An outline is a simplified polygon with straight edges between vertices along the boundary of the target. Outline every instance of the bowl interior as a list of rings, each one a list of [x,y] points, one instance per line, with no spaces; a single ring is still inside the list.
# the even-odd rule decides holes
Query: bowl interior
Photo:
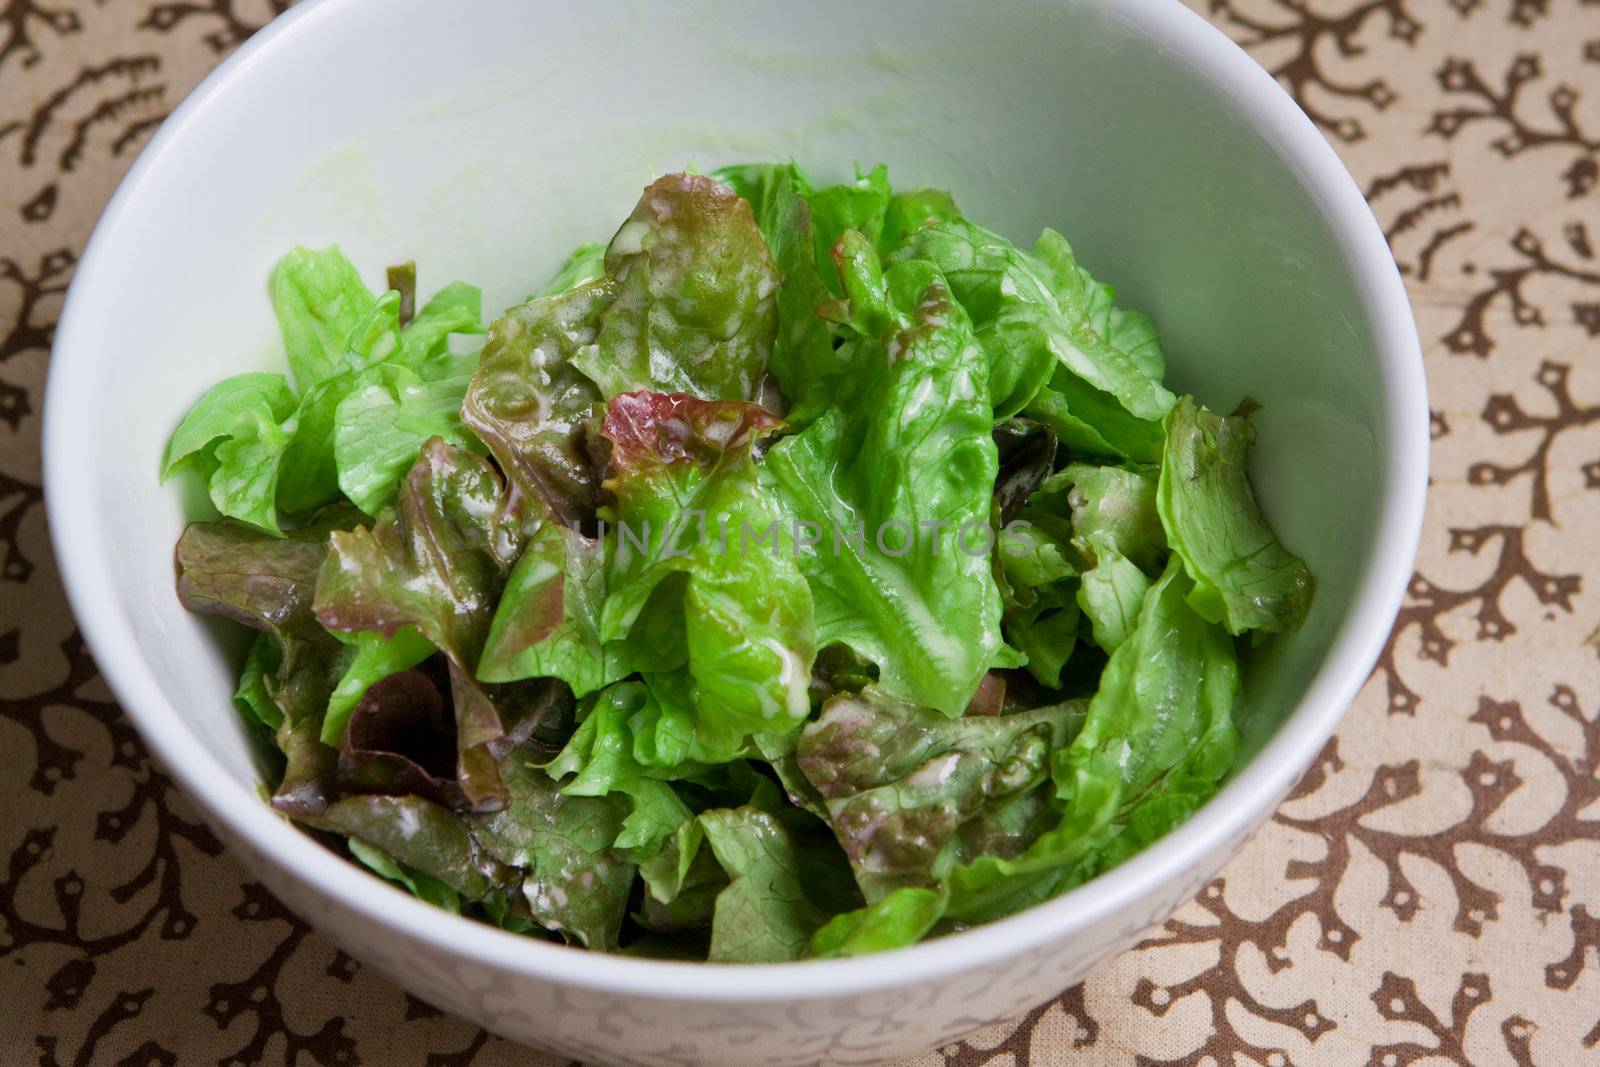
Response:
[[[52,495],[72,498],[73,528],[56,531],[61,544],[108,576],[91,608],[134,634],[138,653],[186,726],[247,790],[258,773],[230,703],[240,647],[180,608],[173,594],[172,543],[204,495],[156,480],[166,438],[190,403],[221,376],[282,366],[264,281],[272,262],[293,244],[340,244],[374,280],[387,263],[414,257],[424,291],[457,277],[482,285],[489,313],[525,298],[577,242],[607,237],[651,177],[684,166],[793,156],[825,177],[843,176],[853,163],[887,162],[896,184],[948,187],[973,218],[1025,242],[1047,224],[1065,232],[1090,270],[1155,319],[1166,343],[1172,384],[1226,410],[1247,394],[1262,404],[1252,469],[1264,508],[1287,544],[1306,558],[1319,582],[1307,625],[1252,657],[1246,684],[1246,732],[1258,742],[1270,735],[1316,675],[1363,582],[1380,523],[1392,413],[1373,325],[1347,250],[1297,169],[1191,64],[1147,39],[1153,5],[1024,0],[995,6],[917,0],[557,5],[490,0],[441,8],[424,0],[319,3],[227,73],[224,91],[206,94],[152,152],[96,237],[96,269],[81,277],[52,395],[52,478]]]

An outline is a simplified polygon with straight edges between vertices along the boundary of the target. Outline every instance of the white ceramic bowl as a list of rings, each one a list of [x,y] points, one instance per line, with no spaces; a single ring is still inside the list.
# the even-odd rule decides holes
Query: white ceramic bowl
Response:
[[[47,394],[45,457],[50,524],[69,596],[102,671],[155,754],[236,853],[273,892],[343,947],[421,997],[504,1035],[595,1061],[700,1064],[866,1062],[931,1046],[1050,998],[1190,896],[1265,818],[1322,746],[1369,671],[1395,615],[1412,563],[1424,499],[1428,422],[1420,354],[1402,283],[1361,195],[1325,141],[1263,69],[1177,0],[1016,0],[1002,4],[892,0],[727,0],[569,5],[521,0],[308,0],[255,37],[211,75],[162,127],[112,200],[77,271],[59,326]],[[1259,751],[1203,811],[1164,840],[1089,885],[1003,922],[875,958],[772,966],[693,965],[609,957],[516,937],[427,907],[309,841],[256,799],[256,769],[229,702],[239,646],[177,604],[170,551],[195,495],[156,482],[164,441],[189,403],[220,376],[279,365],[265,282],[270,263],[293,243],[341,243],[367,271],[414,256],[426,287],[459,277],[483,284],[489,309],[520,301],[577,241],[607,236],[654,173],[791,155],[823,172],[884,160],[898,183],[946,186],[973,217],[1025,241],[1047,224],[1064,230],[1088,266],[1161,326],[1176,385],[1226,409],[1247,392],[1263,403],[1253,471],[1270,519],[1318,575],[1316,603],[1305,628],[1256,657],[1246,674],[1246,733]]]

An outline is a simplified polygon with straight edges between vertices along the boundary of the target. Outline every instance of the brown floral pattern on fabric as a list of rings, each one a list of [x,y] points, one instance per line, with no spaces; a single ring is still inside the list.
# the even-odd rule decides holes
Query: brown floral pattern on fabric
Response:
[[[1289,88],[1344,156],[1373,206],[1410,288],[1427,354],[1433,408],[1433,487],[1417,575],[1378,667],[1342,730],[1268,827],[1191,903],[1129,953],[1035,1012],[918,1059],[920,1066],[1020,1067],[1025,1064],[1564,1065],[1600,1061],[1600,603],[1600,33],[1600,5],[1590,0],[1213,0],[1195,5],[1245,46]],[[0,572],[0,979],[0,1061],[9,1064],[410,1064],[455,1067],[562,1062],[504,1044],[405,995],[330,946],[246,877],[158,772],[97,676],[58,588],[44,529],[38,443],[42,382],[55,319],[81,245],[117,179],[166,113],[213,63],[286,5],[281,0],[0,0]]]

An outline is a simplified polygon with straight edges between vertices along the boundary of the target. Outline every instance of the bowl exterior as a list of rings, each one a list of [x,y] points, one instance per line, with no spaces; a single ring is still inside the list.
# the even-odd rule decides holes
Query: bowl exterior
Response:
[[[207,822],[272,893],[348,953],[422,999],[505,1038],[549,1050],[583,1063],[652,1067],[792,1067],[877,1064],[942,1046],[985,1026],[1026,1012],[1082,980],[1099,962],[1127,948],[1193,896],[1258,827],[1270,810],[1198,858],[1179,878],[1147,886],[1087,929],[1038,941],[1001,958],[924,977],[912,971],[889,986],[868,991],[753,999],[684,999],[572,985],[558,978],[494,966],[473,954],[396,936],[390,924],[374,920],[370,909],[312,889],[297,871],[286,869],[212,818]]]

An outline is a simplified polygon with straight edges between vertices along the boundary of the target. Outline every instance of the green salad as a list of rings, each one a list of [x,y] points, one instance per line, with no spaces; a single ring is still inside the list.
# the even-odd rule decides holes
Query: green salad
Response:
[[[1026,250],[966,218],[945,191],[892,191],[884,167],[820,188],[795,165],[757,164],[657,179],[607,244],[581,246],[543,290],[484,326],[479,289],[456,281],[419,302],[415,265],[394,267],[377,293],[337,248],[292,250],[270,277],[289,372],[229,377],[199,399],[171,438],[164,472],[202,478],[221,518],[188,526],[175,549],[181,602],[254,628],[234,700],[271,755],[274,808],[427,902],[524,934],[622,954],[749,963],[850,955],[897,947],[1014,912],[1082,883],[1157,839],[1207,801],[1238,760],[1239,647],[1301,624],[1313,579],[1266,525],[1247,481],[1248,412],[1222,416],[1164,386],[1164,353],[1149,317],[1117,305],[1052,229]]]

